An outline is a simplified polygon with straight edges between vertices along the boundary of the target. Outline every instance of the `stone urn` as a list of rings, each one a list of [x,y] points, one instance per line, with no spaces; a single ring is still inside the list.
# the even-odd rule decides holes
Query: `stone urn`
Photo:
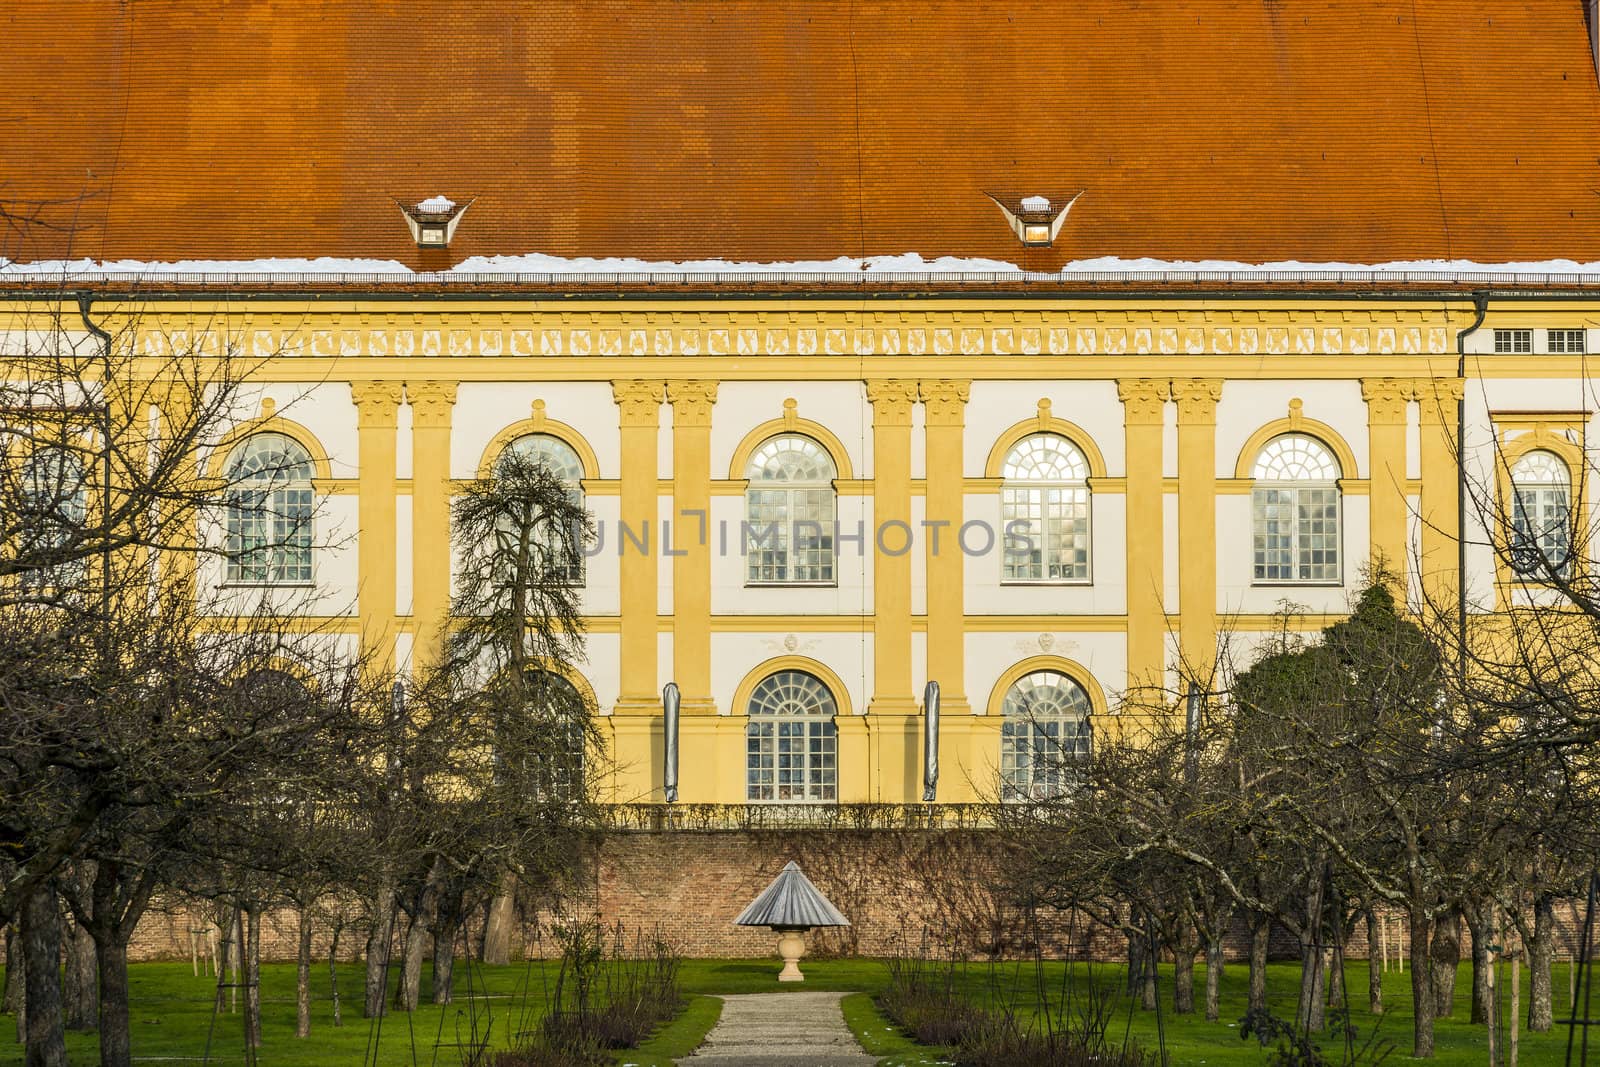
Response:
[[[778,943],[778,952],[785,965],[778,975],[779,982],[804,982],[804,976],[798,965],[805,952],[805,934],[808,927],[774,927],[780,936]]]
[[[805,953],[805,933],[814,927],[849,926],[849,922],[806,877],[795,862],[790,861],[773,881],[735,920],[736,925],[769,927],[779,934],[778,951],[784,965],[778,976],[779,982],[799,982],[805,980],[798,963]]]

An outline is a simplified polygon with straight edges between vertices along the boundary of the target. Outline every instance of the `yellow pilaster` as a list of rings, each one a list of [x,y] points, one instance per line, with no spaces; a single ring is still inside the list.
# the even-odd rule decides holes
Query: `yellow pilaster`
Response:
[[[1412,382],[1391,378],[1363,379],[1362,392],[1368,407],[1368,429],[1370,460],[1370,524],[1371,558],[1382,563],[1404,590],[1407,563],[1406,430],[1408,405],[1414,394]]]
[[[713,381],[674,381],[667,383],[667,397],[673,409],[673,484],[674,502],[671,528],[673,583],[673,680],[679,685],[685,714],[715,714],[711,688],[711,539],[708,532],[711,484],[710,426],[718,385]]]
[[[358,608],[362,653],[369,657],[374,671],[392,671],[396,601],[396,434],[398,409],[403,396],[401,383],[385,381],[351,382],[352,398],[358,411],[358,459],[361,475],[358,503],[358,563],[359,579]]]
[[[898,803],[912,798],[905,751],[909,721],[916,718],[917,703],[912,692],[911,636],[911,553],[915,540],[911,525],[911,412],[917,400],[917,382],[909,380],[875,380],[867,382],[867,394],[873,410],[873,517],[871,534],[874,569],[874,685],[867,712],[876,720],[868,725],[868,771],[874,792],[872,799]]]
[[[1419,508],[1421,521],[1419,573],[1428,610],[1453,615],[1456,605],[1457,544],[1459,535],[1456,436],[1456,405],[1463,395],[1462,381],[1451,379],[1419,382],[1421,499]]]
[[[965,688],[964,559],[958,538],[964,516],[963,442],[965,409],[971,389],[968,381],[929,380],[919,383],[919,392],[925,406],[925,501],[927,588],[927,676],[941,684],[941,779],[937,798],[945,803],[976,800],[975,780],[965,772],[972,762],[970,747],[972,710]],[[921,778],[913,771],[911,786],[914,792]],[[917,755],[924,756],[920,743],[913,744]]]
[[[412,430],[413,480],[412,511],[413,663],[419,667],[434,661],[440,653],[441,628],[449,610],[451,549],[449,504],[450,452],[452,413],[457,391],[455,382],[407,382],[406,394],[413,411]]]
[[[713,802],[725,799],[716,793],[724,774],[717,733],[719,722],[711,688],[711,646],[710,429],[717,388],[715,381],[668,381],[666,395],[672,407],[674,501],[671,528],[673,599],[673,677],[682,695],[680,734],[680,799],[685,802]],[[737,762],[726,768],[727,777],[736,778]]]
[[[1215,379],[1177,379],[1172,382],[1172,393],[1178,404],[1178,497],[1180,612],[1179,638],[1186,673],[1201,682],[1208,678],[1215,659],[1216,619],[1216,490],[1215,413],[1223,382]]]
[[[1124,405],[1126,468],[1125,521],[1128,631],[1127,638],[1128,684],[1130,691],[1162,685],[1165,665],[1163,438],[1165,407],[1172,394],[1168,380],[1131,379],[1118,382],[1119,397]]]
[[[658,514],[658,436],[663,387],[662,381],[630,380],[613,382],[614,399],[619,409],[621,454],[619,526],[615,540],[619,554],[619,636],[620,678],[619,695],[612,714],[617,799],[625,801],[659,799],[660,695],[658,691],[657,627],[659,527]]]

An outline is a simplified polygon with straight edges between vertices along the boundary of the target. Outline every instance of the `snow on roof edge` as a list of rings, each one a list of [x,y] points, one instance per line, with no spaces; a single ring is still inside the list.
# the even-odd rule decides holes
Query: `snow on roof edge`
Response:
[[[1005,261],[945,256],[927,259],[917,253],[768,263],[719,260],[668,262],[620,258],[564,258],[537,254],[471,257],[442,272],[417,272],[394,259],[276,258],[237,261],[185,260],[167,262],[70,260],[19,262],[0,259],[0,280],[71,282],[141,281],[186,283],[368,283],[586,283],[674,281],[700,283],[843,281],[869,278],[879,282],[948,280],[961,282],[1143,280],[1182,281],[1375,281],[1600,284],[1600,262],[1582,263],[1565,259],[1487,264],[1469,260],[1410,260],[1371,264],[1289,261],[1256,264],[1219,260],[1194,261],[1107,257],[1070,261],[1058,271],[1028,271]]]

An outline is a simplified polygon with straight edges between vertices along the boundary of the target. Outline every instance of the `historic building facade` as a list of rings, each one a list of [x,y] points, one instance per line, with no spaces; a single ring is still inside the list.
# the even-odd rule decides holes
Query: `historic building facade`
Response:
[[[93,343],[78,313],[150,356],[233,347],[252,368],[235,422],[198,465],[263,493],[296,521],[274,529],[234,516],[201,581],[249,600],[269,591],[311,624],[405,677],[436,647],[451,592],[450,498],[512,448],[541,456],[596,517],[596,540],[558,569],[583,591],[588,660],[566,678],[603,712],[607,800],[664,802],[662,687],[681,691],[679,805],[921,803],[923,694],[930,680],[942,690],[940,803],[1035,794],[1062,785],[1041,749],[1080,751],[1124,728],[1126,694],[1178,696],[1181,664],[1203,678],[1223,647],[1240,658],[1284,622],[1315,629],[1340,614],[1376,557],[1401,575],[1414,607],[1465,582],[1477,613],[1538,595],[1496,543],[1560,554],[1589,516],[1596,381],[1586,355],[1600,345],[1600,106],[1592,0],[1233,2],[842,0],[566,0],[536,5],[247,0],[202,13],[176,0],[80,5],[68,48],[57,3],[7,11],[15,113],[0,165],[0,328],[22,332],[53,301],[72,340]],[[698,875],[661,843],[660,870]]]
[[[263,358],[245,386],[239,421],[201,465],[234,480],[265,464],[281,514],[309,519],[291,543],[229,524],[231,557],[202,569],[206,582],[246,597],[280,586],[301,612],[405,672],[429,653],[449,604],[451,489],[490,471],[506,448],[533,449],[581,493],[598,535],[561,576],[582,587],[589,660],[571,679],[604,711],[611,766],[604,795],[618,802],[662,801],[662,686],[674,681],[682,691],[681,802],[909,803],[921,800],[921,696],[930,679],[942,686],[942,801],[960,801],[1053,788],[1042,744],[1083,744],[1118,727],[1118,702],[1130,687],[1173,687],[1180,663],[1204,672],[1224,634],[1237,655],[1278,626],[1285,601],[1312,627],[1342,612],[1374,556],[1407,575],[1415,599],[1425,578],[1454,583],[1457,565],[1456,401],[1463,401],[1476,478],[1505,467],[1506,485],[1542,536],[1561,538],[1562,516],[1585,501],[1593,381],[1584,367],[1598,304],[1580,292],[1293,292],[972,294],[845,300],[832,295],[606,299],[493,299],[461,293],[310,300],[292,287],[239,302],[203,292],[95,301],[93,314],[115,331],[125,310],[136,345],[155,358],[210,331]],[[1473,511],[1468,582],[1479,605],[1516,595]]]

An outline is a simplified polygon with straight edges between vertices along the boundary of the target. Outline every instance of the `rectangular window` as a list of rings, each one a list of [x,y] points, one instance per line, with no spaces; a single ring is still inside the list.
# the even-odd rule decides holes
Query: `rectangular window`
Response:
[[[1586,351],[1586,331],[1582,329],[1548,329],[1549,352],[1555,354],[1582,353]]]
[[[1341,579],[1339,556],[1340,525],[1339,514],[1339,490],[1335,487],[1296,487],[1292,488],[1257,488],[1252,495],[1254,538],[1254,580],[1263,583],[1338,583]]]
[[[1495,329],[1494,334],[1495,353],[1532,353],[1532,329]]]
[[[1082,582],[1090,579],[1089,546],[1089,492],[1085,487],[1009,487],[1002,490],[1003,531],[1005,537],[1001,579],[1006,582]]]
[[[742,533],[748,580],[754,583],[824,584],[834,582],[834,526],[836,521],[834,492],[830,489],[751,489],[747,495],[746,525]]]

